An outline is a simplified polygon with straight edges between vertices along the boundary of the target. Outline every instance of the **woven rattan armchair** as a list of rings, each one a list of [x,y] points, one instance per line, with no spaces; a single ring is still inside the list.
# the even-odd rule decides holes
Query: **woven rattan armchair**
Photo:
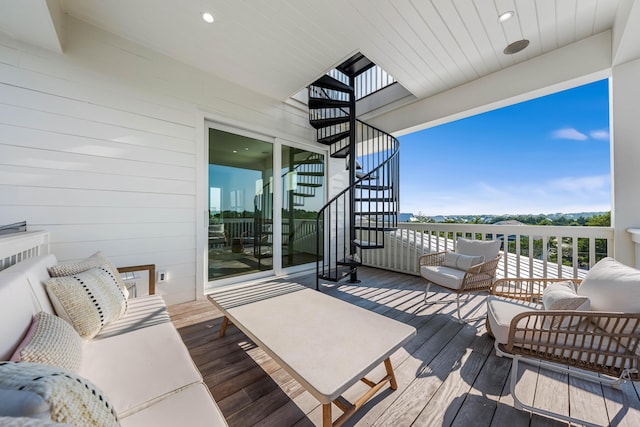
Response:
[[[457,316],[460,323],[478,320],[485,317],[462,318],[460,310],[460,296],[466,293],[467,297],[473,292],[489,291],[493,284],[497,267],[500,259],[499,250],[502,242],[498,240],[489,241],[471,240],[459,238],[456,243],[456,251],[446,251],[422,255],[418,261],[419,270],[422,277],[426,279],[427,283],[424,296],[425,304],[453,303],[453,299],[435,300],[429,300],[429,292],[432,284],[445,288],[456,294],[455,299],[457,306]]]
[[[495,347],[498,355],[512,358],[510,389],[516,408],[578,424],[591,425],[588,421],[555,413],[523,403],[515,393],[518,376],[518,367],[520,362],[619,388],[622,382],[629,380],[640,381],[638,370],[640,355],[640,301],[631,301],[631,308],[634,312],[567,310],[546,310],[542,302],[545,291],[548,287],[571,283],[575,286],[578,299],[582,281],[578,279],[533,279],[511,278],[496,280],[487,301],[487,320],[486,325],[488,332],[496,338]],[[598,294],[619,293],[619,289],[597,289]],[[591,299],[591,307],[602,307],[608,304]],[[600,287],[604,287],[605,280],[601,280]],[[583,297],[593,293],[583,292]]]

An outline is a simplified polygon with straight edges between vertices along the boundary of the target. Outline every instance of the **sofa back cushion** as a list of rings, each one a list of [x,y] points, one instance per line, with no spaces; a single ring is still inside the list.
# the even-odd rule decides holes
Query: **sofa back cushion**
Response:
[[[0,360],[9,360],[15,350],[25,336],[31,325],[33,316],[40,311],[35,301],[26,275],[18,269],[14,269],[13,266],[0,272]]]
[[[26,274],[34,294],[35,299],[41,310],[51,314],[55,313],[54,309],[45,289],[44,284],[50,277],[48,271],[49,268],[57,264],[57,259],[54,255],[50,254],[48,255],[38,256],[24,260],[14,266],[14,267],[22,269]]]

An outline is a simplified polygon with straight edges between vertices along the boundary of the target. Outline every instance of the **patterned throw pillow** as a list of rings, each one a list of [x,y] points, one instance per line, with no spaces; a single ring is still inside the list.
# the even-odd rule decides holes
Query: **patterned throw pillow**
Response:
[[[125,314],[127,307],[127,297],[122,291],[115,277],[107,266],[100,266],[72,276],[58,277],[51,278],[45,282],[47,292],[57,314],[72,325],[83,339],[90,339],[99,333],[102,327],[112,321],[120,318]]]
[[[88,270],[102,266],[106,266],[112,273],[117,281],[120,288],[127,298],[129,296],[127,287],[122,280],[118,271],[114,264],[106,257],[102,251],[99,251],[86,259],[75,262],[64,263],[53,266],[48,269],[51,277],[59,277],[70,276],[87,271]]]
[[[5,427],[73,427],[68,424],[64,424],[58,423],[51,421],[26,417],[8,417],[0,416],[0,426]]]
[[[115,427],[119,425],[117,416],[114,409],[102,392],[89,381],[64,369],[43,364],[24,362],[0,362],[0,388],[29,391],[38,394],[50,407],[51,421],[76,426],[90,426]]]
[[[64,368],[77,373],[79,370],[82,358],[82,339],[70,324],[61,318],[46,312],[40,312],[34,316],[30,329],[27,334],[12,356],[11,361],[26,361],[47,364]]]

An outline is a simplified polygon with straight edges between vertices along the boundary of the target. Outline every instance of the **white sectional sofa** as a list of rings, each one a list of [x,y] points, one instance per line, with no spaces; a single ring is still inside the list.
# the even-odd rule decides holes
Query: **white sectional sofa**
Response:
[[[102,391],[110,403],[123,427],[152,426],[201,426],[211,427],[227,425],[176,329],[171,322],[163,299],[159,296],[152,295],[129,299],[126,314],[119,319],[106,325],[96,337],[81,341],[81,360],[78,375],[92,383]],[[22,261],[0,272],[0,361],[8,361],[29,330],[34,316],[41,311],[56,314],[43,284],[49,277],[49,268],[57,264],[55,255],[41,255]],[[9,400],[0,398],[0,417],[6,413]]]

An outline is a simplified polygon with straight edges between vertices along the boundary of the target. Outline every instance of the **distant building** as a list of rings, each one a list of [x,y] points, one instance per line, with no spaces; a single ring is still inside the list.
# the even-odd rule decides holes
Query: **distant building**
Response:
[[[398,216],[398,222],[408,222],[415,221],[414,215],[411,213],[399,213]]]

